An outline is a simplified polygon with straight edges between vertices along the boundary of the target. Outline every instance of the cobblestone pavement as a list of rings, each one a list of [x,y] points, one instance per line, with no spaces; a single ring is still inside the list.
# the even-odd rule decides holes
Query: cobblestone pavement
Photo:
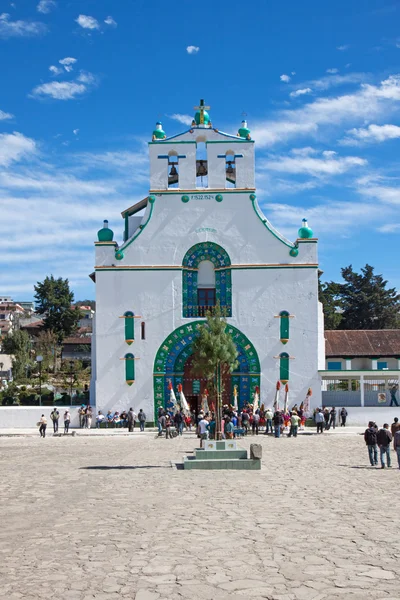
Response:
[[[153,434],[135,434],[131,437],[95,437],[0,438],[0,596],[5,599],[119,600],[123,598],[141,600],[215,599],[333,600],[400,599],[399,567],[400,547],[398,502],[400,485],[400,471],[396,468],[382,470],[368,467],[367,451],[360,435],[325,435],[276,440],[259,436],[264,454],[262,471],[183,471],[170,468],[170,460],[178,461],[197,444],[194,435],[172,440],[156,439]],[[249,447],[251,437],[242,443]]]

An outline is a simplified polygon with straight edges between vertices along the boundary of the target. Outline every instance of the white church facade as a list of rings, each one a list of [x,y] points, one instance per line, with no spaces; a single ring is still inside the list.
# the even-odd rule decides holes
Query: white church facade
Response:
[[[207,309],[219,303],[227,313],[227,330],[237,345],[239,366],[226,382],[223,401],[233,403],[234,386],[238,393],[239,406],[253,399],[256,388],[260,389],[260,404],[273,405],[277,381],[289,384],[290,404],[303,402],[310,387],[313,392],[312,403],[315,407],[321,403],[321,386],[318,369],[324,368],[324,342],[322,309],[318,301],[318,272],[317,241],[307,223],[303,223],[296,241],[290,241],[273,228],[259,207],[255,185],[255,144],[245,121],[236,136],[221,132],[212,125],[206,108],[201,100],[190,130],[167,138],[159,122],[149,143],[150,165],[150,189],[147,197],[122,213],[125,225],[123,243],[117,244],[107,224],[99,231],[95,259],[96,310],[92,363],[93,375],[92,390],[97,410],[144,409],[149,421],[154,421],[159,406],[168,406],[170,382],[175,390],[180,383],[192,408],[196,409],[207,384],[202,378],[191,374],[192,344]]]

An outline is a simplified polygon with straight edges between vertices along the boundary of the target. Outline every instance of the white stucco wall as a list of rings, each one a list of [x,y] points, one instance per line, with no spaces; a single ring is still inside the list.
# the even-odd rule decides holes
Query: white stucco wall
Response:
[[[28,407],[2,406],[0,409],[0,429],[19,429],[35,427],[37,422],[39,422],[41,415],[44,414],[48,421],[47,430],[49,433],[53,433],[53,424],[50,418],[50,414],[53,410],[52,407]],[[75,407],[57,406],[60,413],[59,426],[60,434],[63,430],[64,426],[63,418],[64,412],[68,409],[71,415],[71,420],[70,427],[73,428],[79,427],[79,420],[78,411],[79,407]],[[95,427],[95,419],[93,419],[92,426]]]
[[[182,318],[182,260],[188,249],[199,242],[212,241],[222,246],[230,256],[232,267],[233,316],[227,320],[249,338],[257,350],[261,365],[261,401],[272,405],[276,382],[279,378],[279,354],[287,351],[292,358],[290,362],[290,398],[292,403],[302,401],[309,387],[313,387],[313,403],[320,404],[320,387],[318,371],[323,335],[318,331],[321,326],[317,287],[317,261],[315,240],[301,243],[298,257],[290,257],[290,248],[268,230],[253,209],[248,193],[223,192],[223,202],[217,202],[214,194],[191,194],[189,203],[183,203],[179,192],[156,195],[152,217],[135,241],[122,246],[124,259],[116,261],[113,246],[96,246],[96,335],[96,394],[97,410],[144,408],[149,420],[153,418],[153,368],[155,355],[163,342],[174,329],[191,320]],[[135,320],[135,343],[130,347],[124,341],[124,319],[120,318],[128,309],[141,316],[146,324],[146,340],[140,340],[140,319]],[[286,309],[294,318],[290,320],[290,341],[286,346],[280,342],[278,313]],[[135,361],[136,381],[131,387],[126,384],[124,355],[131,351],[139,360]],[[150,211],[149,205],[146,210],[145,223]]]

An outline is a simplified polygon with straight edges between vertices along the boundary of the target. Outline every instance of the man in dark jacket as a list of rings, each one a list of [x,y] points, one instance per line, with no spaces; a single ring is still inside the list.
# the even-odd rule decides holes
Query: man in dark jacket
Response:
[[[332,426],[333,429],[335,429],[336,425],[337,412],[335,407],[332,407],[331,412],[330,410],[330,415],[329,428]]]
[[[369,421],[368,427],[365,431],[364,435],[364,439],[368,449],[369,458],[371,466],[376,466],[378,463],[377,440],[377,429],[373,421]]]
[[[382,429],[379,430],[377,434],[377,443],[380,449],[380,454],[381,468],[383,469],[385,468],[385,464],[384,457],[386,453],[387,459],[387,467],[390,468],[391,466],[390,446],[392,439],[392,434],[387,423],[385,423]]]
[[[183,415],[181,411],[178,411],[174,416],[174,423],[176,430],[179,434],[180,435],[182,435],[183,429]]]
[[[283,417],[280,411],[276,411],[273,418],[274,430],[274,434],[275,438],[279,438],[281,433],[281,426],[283,425],[284,421]]]
[[[343,407],[341,410],[340,414],[341,422],[341,426],[345,427],[346,426],[346,422],[348,414],[347,410]]]
[[[129,432],[134,432],[135,423],[136,419],[137,416],[132,407],[131,407],[128,412],[127,418],[128,428]]]

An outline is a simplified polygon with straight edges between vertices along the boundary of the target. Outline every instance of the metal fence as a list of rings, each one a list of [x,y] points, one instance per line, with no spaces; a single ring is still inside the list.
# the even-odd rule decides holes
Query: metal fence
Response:
[[[360,379],[348,378],[322,378],[322,403],[324,406],[347,407],[362,407],[362,402],[361,383]],[[398,379],[380,377],[378,378],[365,378],[363,383],[364,399],[364,406],[369,407],[390,406],[392,399],[392,395],[390,392],[394,385],[398,385]],[[395,397],[398,404],[400,404],[399,391],[397,390]]]

